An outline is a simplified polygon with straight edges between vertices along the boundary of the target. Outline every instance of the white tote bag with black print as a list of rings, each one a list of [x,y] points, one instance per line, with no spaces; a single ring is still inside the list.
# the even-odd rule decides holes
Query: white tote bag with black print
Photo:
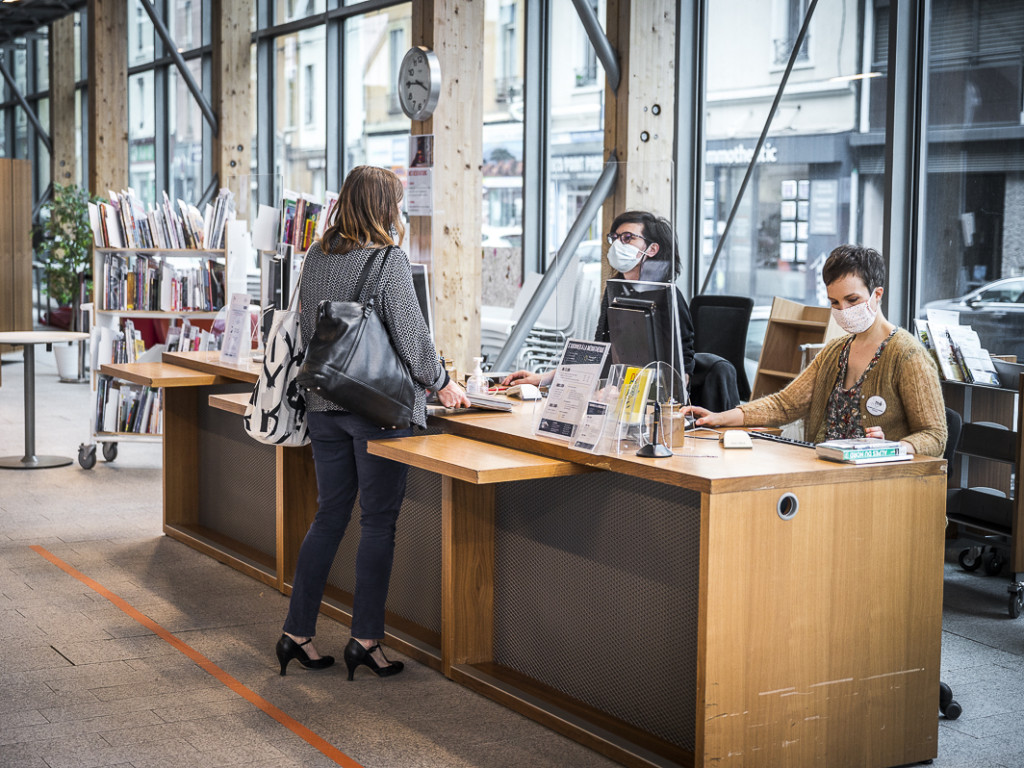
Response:
[[[293,447],[307,445],[309,441],[306,419],[306,407],[304,397],[296,382],[296,377],[302,365],[305,350],[301,335],[300,312],[296,309],[301,281],[301,273],[286,311],[275,309],[272,323],[266,346],[262,369],[244,413],[244,428],[249,436],[261,443]]]

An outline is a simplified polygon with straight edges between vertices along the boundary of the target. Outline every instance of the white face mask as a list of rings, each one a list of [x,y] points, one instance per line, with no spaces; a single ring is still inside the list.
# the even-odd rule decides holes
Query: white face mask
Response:
[[[608,262],[613,269],[621,273],[626,273],[637,267],[643,259],[644,254],[635,245],[627,245],[616,239],[611,246],[607,254]]]
[[[851,306],[845,309],[838,309],[834,307],[831,310],[832,316],[840,327],[849,334],[859,334],[870,328],[876,319],[877,310],[871,308],[871,296],[868,300]]]

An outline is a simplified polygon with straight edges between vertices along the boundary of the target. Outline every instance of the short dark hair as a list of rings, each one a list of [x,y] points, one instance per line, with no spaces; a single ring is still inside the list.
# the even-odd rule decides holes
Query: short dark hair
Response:
[[[882,257],[877,250],[857,245],[845,244],[836,248],[831,252],[822,269],[822,278],[826,286],[848,275],[854,275],[860,278],[865,284],[870,292],[884,285],[885,265]]]
[[[614,233],[623,224],[629,223],[640,224],[643,229],[643,236],[651,242],[657,243],[659,247],[658,255],[651,257],[655,260],[667,260],[673,263],[675,272],[680,271],[679,251],[675,235],[671,224],[667,219],[646,211],[633,210],[620,213],[613,221],[609,232]]]

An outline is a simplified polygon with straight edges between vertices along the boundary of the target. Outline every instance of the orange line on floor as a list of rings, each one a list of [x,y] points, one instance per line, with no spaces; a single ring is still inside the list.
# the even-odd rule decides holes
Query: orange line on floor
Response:
[[[339,765],[345,768],[364,768],[360,764],[339,750],[315,733],[251,690],[200,653],[94,580],[86,576],[41,546],[33,544],[30,548],[65,572],[107,599],[129,616],[150,630],[193,661],[233,691],[267,714]]]

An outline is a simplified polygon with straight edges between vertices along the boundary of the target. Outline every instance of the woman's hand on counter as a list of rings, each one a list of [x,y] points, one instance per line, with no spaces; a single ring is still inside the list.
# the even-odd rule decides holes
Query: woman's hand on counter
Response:
[[[457,408],[461,407],[468,408],[471,404],[463,388],[455,380],[450,380],[448,384],[438,392],[438,397],[442,405],[448,408]]]
[[[714,412],[699,406],[692,405],[683,407],[681,411],[684,415],[689,414],[695,418],[695,426],[713,427],[742,426],[744,422],[743,412],[738,408],[723,412]]]

